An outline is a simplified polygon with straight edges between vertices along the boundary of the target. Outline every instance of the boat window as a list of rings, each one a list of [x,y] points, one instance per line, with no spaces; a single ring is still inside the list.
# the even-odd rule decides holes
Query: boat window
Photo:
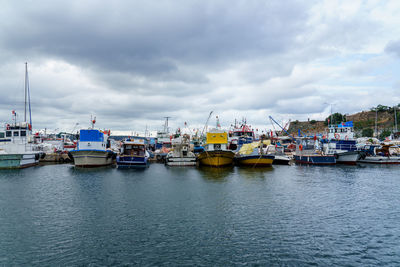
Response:
[[[13,134],[13,136],[17,136],[18,138],[19,134],[19,131],[14,131]]]
[[[11,137],[12,135],[11,131],[6,131],[6,137]]]
[[[26,131],[21,131],[21,137],[25,137],[26,135]]]
[[[132,149],[132,145],[126,145],[125,148],[126,150],[131,149]]]
[[[0,132],[0,138],[4,138],[5,134],[2,132]]]

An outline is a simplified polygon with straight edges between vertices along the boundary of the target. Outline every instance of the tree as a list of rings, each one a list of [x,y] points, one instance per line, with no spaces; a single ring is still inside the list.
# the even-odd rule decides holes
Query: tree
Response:
[[[391,135],[391,131],[386,129],[379,135],[379,139],[382,140],[383,140],[387,137]]]
[[[335,113],[330,116],[326,118],[324,123],[325,125],[332,124],[338,124],[345,121],[346,117],[340,113]],[[330,123],[328,123],[328,118],[330,121]]]
[[[365,137],[372,137],[373,135],[374,130],[371,128],[366,128],[362,130],[362,136]]]

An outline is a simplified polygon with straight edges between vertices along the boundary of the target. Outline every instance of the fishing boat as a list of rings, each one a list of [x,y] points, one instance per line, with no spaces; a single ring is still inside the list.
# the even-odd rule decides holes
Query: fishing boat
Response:
[[[37,149],[33,142],[32,131],[32,122],[30,100],[30,94],[27,63],[25,63],[25,99],[24,103],[25,107],[24,116],[24,122],[17,122],[17,113],[13,110],[12,112],[13,122],[5,125],[5,130],[0,136],[0,169],[17,168],[24,168],[37,165],[41,156],[45,155]],[[28,111],[29,113],[29,124],[27,120]]]
[[[251,126],[247,125],[245,118],[239,125],[236,121],[235,119],[235,125],[232,125],[233,129],[229,131],[228,144],[228,148],[231,150],[238,150],[243,144],[247,144],[252,143],[255,139],[255,135],[253,130]]]
[[[263,146],[270,144],[270,140],[264,140],[262,141],[255,142],[248,144],[243,144],[235,156],[235,161],[237,165],[244,166],[260,167],[261,166],[271,166],[276,156],[270,154],[266,154]]]
[[[95,167],[108,166],[112,164],[115,157],[114,152],[110,148],[110,142],[108,138],[110,134],[110,131],[102,131],[93,128],[96,121],[95,118],[92,122],[92,127],[89,129],[81,129],[79,132],[79,139],[77,143],[76,149],[69,152],[73,159],[75,167],[79,167],[86,168]]]
[[[276,145],[270,144],[266,146],[264,154],[265,153],[266,154],[273,155],[274,157],[273,165],[289,165],[291,160],[293,159],[293,156],[289,156],[290,154],[289,155],[285,153],[285,147],[281,145],[275,144]]]
[[[32,135],[31,128],[30,124],[25,122],[18,123],[14,123],[10,124],[6,124],[6,128],[4,133],[2,134],[3,138],[0,138],[0,169],[19,168],[24,168],[37,165],[39,163],[40,157],[44,156],[43,152],[38,151],[32,141]]]
[[[354,138],[354,133],[353,122],[349,121],[338,125],[331,125],[327,136],[323,136],[322,140],[324,153],[327,155],[334,155],[336,159],[336,163],[340,164],[344,164],[355,165],[362,155],[364,153],[358,149],[356,140]]]
[[[365,151],[365,155],[363,155],[359,161],[360,163],[379,164],[400,164],[400,147],[396,145],[390,144],[388,145],[385,144],[381,145],[365,145],[364,150]]]
[[[195,166],[196,164],[196,157],[194,153],[190,151],[190,137],[188,134],[184,134],[176,137],[172,140],[172,150],[167,154],[166,159],[166,165],[171,166]]]
[[[169,132],[169,130],[168,121],[170,117],[165,117],[166,119],[163,128],[163,130],[157,131],[156,138],[155,150],[154,153],[158,162],[165,162],[165,159],[167,155],[171,149],[172,145],[171,142],[172,136]]]
[[[221,167],[231,165],[233,164],[234,157],[235,153],[228,149],[228,133],[218,129],[214,129],[207,133],[206,138],[206,143],[204,146],[204,151],[198,154],[198,160],[201,165],[216,167]]]
[[[145,141],[143,138],[128,138],[122,142],[119,155],[116,158],[117,168],[145,168],[149,167],[149,159],[150,155],[148,151],[146,150]]]
[[[294,156],[295,162],[298,164],[323,165],[336,165],[336,159],[334,155],[326,155],[322,150],[322,143],[321,145],[315,135],[315,138],[303,137],[296,139],[296,150]]]

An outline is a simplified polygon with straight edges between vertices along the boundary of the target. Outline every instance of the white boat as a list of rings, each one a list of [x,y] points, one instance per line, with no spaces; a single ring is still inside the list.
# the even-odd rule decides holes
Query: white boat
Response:
[[[23,122],[19,123],[7,124],[5,132],[3,133],[4,137],[0,139],[0,169],[17,168],[24,168],[32,166],[37,165],[42,154],[41,152],[36,150],[34,145],[32,141],[32,133],[30,129],[30,124]]]
[[[392,145],[366,145],[365,148],[365,155],[363,155],[359,161],[360,163],[377,164],[400,164],[400,149],[398,146]]]
[[[172,150],[167,154],[166,159],[166,165],[171,166],[195,166],[196,164],[196,157],[194,153],[190,151],[190,139],[189,135],[185,134],[183,135],[172,139]]]
[[[25,107],[24,118],[25,122],[17,122],[17,115],[15,111],[12,111],[13,117],[13,123],[9,124],[6,124],[5,130],[0,136],[0,169],[9,168],[24,168],[37,165],[42,154],[41,152],[37,151],[33,143],[32,130],[30,103],[30,97],[28,77],[27,63],[25,63]],[[29,111],[30,123],[26,122],[27,118],[27,111]]]
[[[354,133],[353,122],[349,121],[338,125],[330,125],[329,128],[328,136],[322,140],[323,142],[323,150],[326,155],[334,155],[336,159],[336,163],[342,164],[346,164],[355,165],[361,157],[363,153],[358,149],[356,140],[354,138]]]
[[[110,142],[108,138],[110,134],[110,131],[101,131],[93,128],[95,120],[93,120],[93,124],[91,129],[81,129],[79,135],[79,141],[77,142],[77,146],[75,150],[69,151],[73,158],[74,164],[77,167],[87,168],[94,167],[108,166],[112,164],[115,157],[115,153],[110,149]]]
[[[275,157],[273,163],[271,164],[276,165],[289,165],[291,160],[293,159],[293,157],[289,157],[284,151],[284,147],[279,145],[275,145],[269,144],[271,145],[267,145],[265,149],[264,147],[265,152],[264,153],[269,155],[273,155]]]

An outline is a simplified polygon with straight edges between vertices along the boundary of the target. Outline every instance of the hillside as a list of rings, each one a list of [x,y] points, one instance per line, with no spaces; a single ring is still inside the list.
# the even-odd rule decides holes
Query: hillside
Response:
[[[375,130],[375,125],[376,111],[363,111],[358,113],[346,116],[346,121],[353,121],[355,130],[357,136],[361,136],[364,129],[368,129]],[[325,133],[327,130],[327,125],[325,121],[316,121],[312,120],[310,121],[295,121],[291,123],[288,132],[297,136],[299,128],[303,133],[305,133],[310,135],[318,133]],[[387,131],[392,131],[394,128],[394,115],[393,111],[378,111],[377,114],[377,124],[378,132],[381,133],[386,130]],[[400,112],[398,110],[397,113],[398,128],[400,129],[400,117],[399,119]],[[339,124],[341,121],[334,121],[334,124]]]

